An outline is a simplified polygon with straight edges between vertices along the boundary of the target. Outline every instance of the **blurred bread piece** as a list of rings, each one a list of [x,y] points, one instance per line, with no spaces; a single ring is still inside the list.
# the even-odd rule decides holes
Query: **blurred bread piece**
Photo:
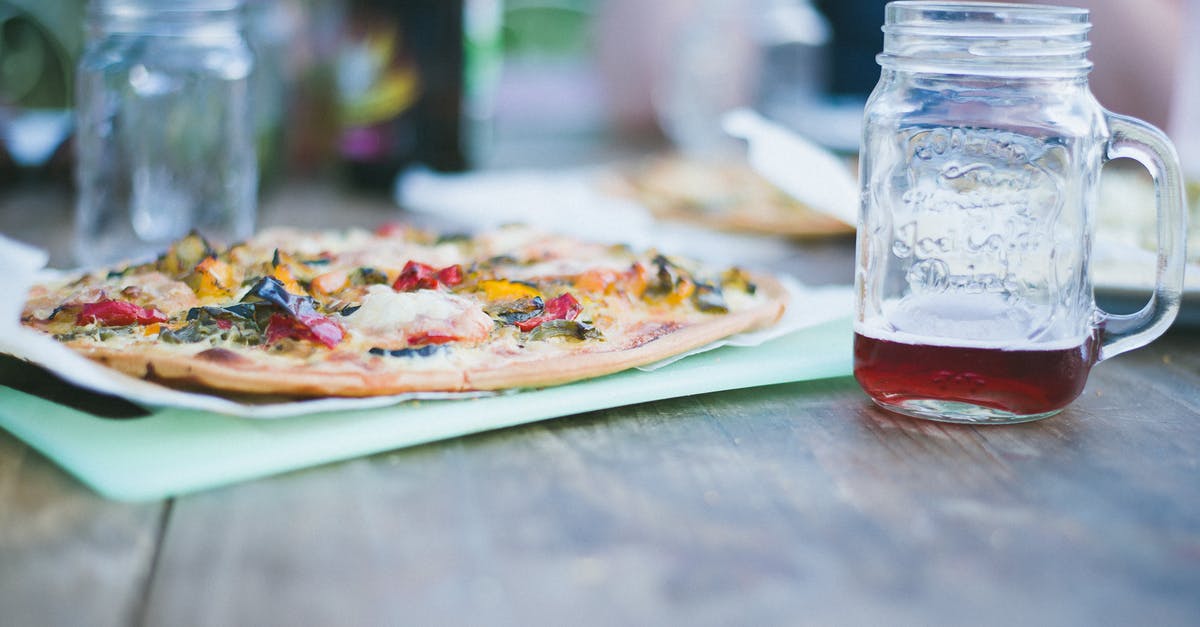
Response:
[[[813,209],[791,197],[752,170],[747,164],[733,160],[702,160],[673,154],[651,158],[624,171],[611,190],[629,197],[646,207],[659,219],[692,222],[720,230],[779,235],[796,238],[815,238],[847,235],[854,233],[854,227],[836,218]]]

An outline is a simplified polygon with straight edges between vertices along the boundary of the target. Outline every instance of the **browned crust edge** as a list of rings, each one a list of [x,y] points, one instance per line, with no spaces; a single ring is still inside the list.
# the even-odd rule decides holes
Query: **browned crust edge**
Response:
[[[831,216],[827,216],[810,209],[793,212],[789,215],[777,215],[784,212],[780,209],[759,209],[752,207],[741,207],[725,211],[711,212],[694,211],[680,208],[650,207],[653,214],[660,218],[701,225],[716,229],[758,234],[777,235],[798,239],[839,237],[854,235],[856,228]]]
[[[767,297],[760,306],[688,325],[631,348],[554,356],[547,359],[489,364],[479,368],[377,373],[312,366],[282,369],[248,359],[243,363],[235,359],[204,360],[192,355],[152,352],[137,352],[93,345],[72,345],[89,358],[130,375],[176,387],[199,388],[220,392],[302,396],[336,396],[357,397],[423,392],[494,390],[551,386],[597,377],[648,364],[700,347],[737,333],[768,326],[778,320],[786,307],[788,292],[778,281],[768,275],[753,275],[752,280]]]

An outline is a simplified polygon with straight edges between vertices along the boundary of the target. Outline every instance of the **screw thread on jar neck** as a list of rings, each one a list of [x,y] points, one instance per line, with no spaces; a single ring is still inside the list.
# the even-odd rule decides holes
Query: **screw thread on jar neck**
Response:
[[[887,4],[884,27],[884,51],[876,59],[883,68],[903,71],[971,75],[1041,78],[1085,77],[1093,65],[1087,57],[1090,46],[1087,36],[1091,26],[1087,9],[1024,4],[954,2],[897,1]]]

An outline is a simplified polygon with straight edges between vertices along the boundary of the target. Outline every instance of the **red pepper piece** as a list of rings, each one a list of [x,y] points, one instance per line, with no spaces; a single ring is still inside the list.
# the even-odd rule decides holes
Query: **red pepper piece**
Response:
[[[448,286],[453,286],[462,283],[463,279],[463,273],[461,265],[455,264],[441,269],[437,273],[437,277],[440,282]]]
[[[135,324],[144,325],[154,323],[166,322],[167,318],[164,314],[156,309],[147,309],[130,302],[107,299],[103,299],[94,303],[84,304],[76,320],[76,324],[83,325],[95,322],[107,326],[121,326]]]
[[[394,290],[403,292],[421,289],[437,289],[441,283],[449,286],[456,285],[462,282],[463,278],[461,266],[453,265],[438,270],[430,265],[410,260],[406,263],[399,276],[392,286]]]
[[[418,346],[432,344],[443,344],[456,341],[462,338],[453,335],[437,332],[422,332],[411,335],[407,339],[408,346]]]
[[[374,234],[383,237],[392,237],[404,235],[409,229],[402,223],[398,222],[386,222],[381,224],[374,229]]]
[[[394,290],[403,292],[421,289],[435,289],[438,285],[437,274],[433,266],[409,260],[406,264],[397,279],[392,286]]]
[[[530,331],[544,322],[560,319],[573,320],[582,312],[582,305],[569,293],[565,293],[560,296],[546,302],[542,314],[514,323],[521,331],[526,332]]]
[[[274,313],[269,320],[266,332],[266,344],[272,344],[282,339],[293,339],[319,342],[329,348],[333,348],[344,338],[344,332],[340,326],[332,320],[319,314],[298,318],[294,318],[281,313]]]

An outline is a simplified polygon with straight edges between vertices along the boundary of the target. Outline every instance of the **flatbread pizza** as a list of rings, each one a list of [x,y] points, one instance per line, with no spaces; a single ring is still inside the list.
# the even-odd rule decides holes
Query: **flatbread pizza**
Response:
[[[154,261],[100,269],[36,285],[28,292],[21,324],[51,336],[92,359],[129,374],[181,388],[244,394],[307,396],[367,396],[417,392],[496,390],[549,386],[613,373],[689,351],[733,334],[770,325],[781,316],[788,296],[773,277],[736,268],[717,269],[661,253],[582,241],[523,226],[510,226],[472,235],[442,236],[399,224],[375,230],[312,231],[274,229],[227,248],[216,248],[195,232],[177,242]]]
[[[694,223],[720,230],[777,235],[799,238],[839,236],[853,234],[854,227],[836,218],[816,210],[794,199],[765,179],[743,162],[731,160],[704,160],[675,155],[654,158],[624,172],[612,186],[616,192],[632,198],[659,218]]]

